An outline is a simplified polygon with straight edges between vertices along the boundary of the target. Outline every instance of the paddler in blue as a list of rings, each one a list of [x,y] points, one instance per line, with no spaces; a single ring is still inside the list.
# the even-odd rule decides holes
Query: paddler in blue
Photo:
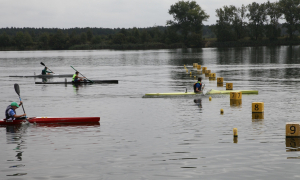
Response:
[[[202,79],[203,78],[199,77],[197,82],[193,85],[194,89],[194,92],[197,93],[201,93],[202,91],[202,81],[201,83]]]
[[[16,115],[16,109],[20,106],[22,105],[22,101],[21,100],[20,104],[15,103],[17,102],[12,102],[11,105],[8,106],[5,112],[6,120],[7,121],[12,121],[18,119],[23,119],[20,117],[25,117],[26,115],[25,113],[21,115]]]
[[[80,77],[78,76],[79,72],[77,70],[76,73],[73,75],[72,82],[79,82],[84,80],[86,78],[84,77]]]
[[[49,74],[54,72],[51,71],[47,71],[48,68],[46,66],[42,71],[42,75],[46,75],[48,73]]]

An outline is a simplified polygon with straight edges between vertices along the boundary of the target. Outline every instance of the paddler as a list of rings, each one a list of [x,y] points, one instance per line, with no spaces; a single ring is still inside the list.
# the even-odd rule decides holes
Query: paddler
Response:
[[[51,71],[47,71],[48,68],[46,66],[42,71],[42,75],[46,75],[48,73],[49,74],[54,72]]]
[[[82,81],[87,77],[80,77],[78,76],[79,72],[77,70],[76,73],[73,75],[72,82],[78,82]]]
[[[22,119],[24,119],[20,117],[26,117],[26,114],[25,113],[21,115],[16,115],[16,109],[20,106],[22,105],[22,101],[21,100],[20,104],[15,103],[17,102],[12,102],[11,105],[8,106],[5,112],[6,120],[11,120]]]
[[[202,92],[202,81],[201,83],[202,79],[203,78],[199,77],[197,82],[193,85],[194,89],[195,94],[196,93],[198,93]]]

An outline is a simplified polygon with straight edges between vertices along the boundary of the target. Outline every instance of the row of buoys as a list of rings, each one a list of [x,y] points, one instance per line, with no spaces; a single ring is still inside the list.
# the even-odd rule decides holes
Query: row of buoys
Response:
[[[264,119],[264,103],[262,102],[253,102],[252,105],[252,119]],[[234,106],[238,106],[242,104],[242,92],[230,92],[230,105]],[[211,70],[208,70],[207,67],[202,67],[202,74],[205,74],[205,77],[209,77],[209,80],[216,80],[216,73],[212,73]],[[223,86],[224,77],[218,77],[217,80],[217,86]],[[295,125],[297,125],[297,126],[289,124],[289,128],[287,123],[287,129],[298,129],[300,130],[300,123]],[[233,83],[226,83],[226,90],[233,90]],[[237,128],[233,128],[233,132],[234,138],[236,138],[238,137],[238,133]],[[201,69],[201,65],[200,65],[197,63],[193,63],[193,67],[198,69],[199,70]],[[220,111],[220,114],[224,115],[224,111],[222,108]],[[210,95],[209,100],[210,102],[212,99]],[[300,131],[298,132],[298,136],[300,136]],[[185,65],[184,66],[188,73],[188,71]],[[192,74],[190,71],[190,76],[192,76]],[[196,76],[193,77],[196,79]],[[237,138],[236,140],[237,143]]]

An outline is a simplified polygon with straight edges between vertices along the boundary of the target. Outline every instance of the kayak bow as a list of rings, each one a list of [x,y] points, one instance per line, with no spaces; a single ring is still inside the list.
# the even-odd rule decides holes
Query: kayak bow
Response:
[[[33,118],[29,118],[28,121],[29,123],[33,123],[50,124],[59,124],[78,123],[91,123],[98,122],[100,121],[100,117],[31,117]],[[20,120],[8,121],[1,119],[0,120],[0,125],[15,125],[20,124],[27,121],[22,119]]]
[[[170,93],[149,93],[145,94],[144,98],[145,97],[149,97],[162,96],[177,96],[194,95],[202,95],[202,93],[188,92],[174,92]],[[256,90],[213,90],[213,89],[211,90],[206,93],[207,95],[212,94],[230,94],[230,92],[242,92],[242,94],[258,94],[258,91]]]

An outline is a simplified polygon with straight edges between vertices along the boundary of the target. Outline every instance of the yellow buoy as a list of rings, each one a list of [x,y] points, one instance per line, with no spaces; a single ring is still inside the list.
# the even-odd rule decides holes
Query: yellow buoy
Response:
[[[226,83],[226,90],[233,90],[233,83]]]
[[[210,95],[209,100],[210,102],[212,99]]]
[[[242,92],[230,92],[230,99],[238,100],[242,99]]]
[[[224,112],[224,110],[222,109],[220,109],[220,114],[223,114]]]
[[[252,105],[252,113],[263,113],[264,111],[264,102],[253,102]]]
[[[234,137],[238,137],[238,132],[237,128],[233,128],[233,135]]]

